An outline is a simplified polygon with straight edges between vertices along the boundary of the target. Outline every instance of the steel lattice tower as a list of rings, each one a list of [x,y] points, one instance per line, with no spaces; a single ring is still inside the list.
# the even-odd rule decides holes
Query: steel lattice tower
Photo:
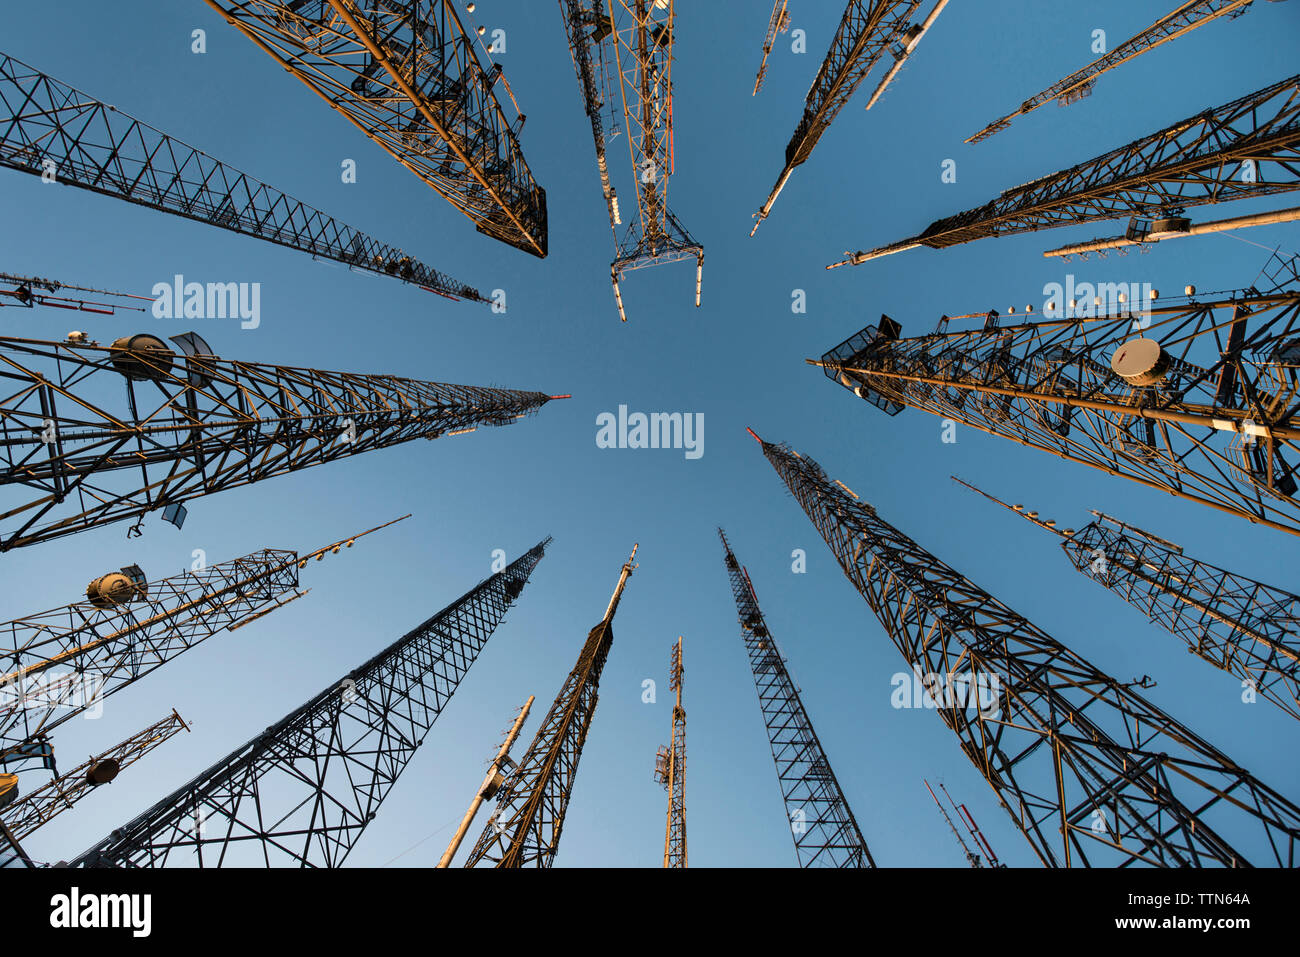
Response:
[[[1249,866],[1252,860],[1288,867],[1300,866],[1300,809],[1163,711],[1071,651],[879,517],[876,510],[829,476],[813,461],[785,447],[762,442],[763,451],[907,661],[918,673],[954,677],[966,669],[972,679],[994,678],[995,701],[968,708],[969,702],[940,693],[936,709],[1045,865]]]
[[[0,288],[0,307],[9,306],[31,309],[37,306],[58,308],[103,315],[115,315],[119,309],[140,312],[144,312],[146,308],[123,301],[154,302],[152,298],[81,286],[42,277],[16,276],[0,272],[0,284],[11,285],[11,289]],[[104,302],[59,294],[66,292],[88,292],[118,301]],[[12,299],[13,303],[5,302],[4,299]]]
[[[636,545],[624,566],[602,620],[590,630],[576,664],[540,725],[528,749],[502,787],[493,812],[465,862],[465,868],[487,863],[499,868],[550,867],[557,851],[583,748],[597,704],[599,679],[613,640],[612,622],[626,583],[635,567]]]
[[[0,658],[5,672],[0,679],[0,766],[41,759],[49,749],[49,735],[55,728],[137,681],[199,643],[223,631],[234,631],[307,593],[299,590],[299,572],[309,561],[336,553],[383,525],[300,556],[296,551],[266,549],[229,561],[192,569],[167,579],[129,584],[125,575],[103,576],[91,583],[87,600],[0,624]],[[108,588],[95,587],[109,577],[119,579]]]
[[[746,569],[738,563],[722,529],[718,530],[725,552],[724,559],[740,623],[742,639],[748,653],[798,861],[800,867],[868,868],[876,865],[785,664],[785,660],[767,626]]]
[[[922,0],[849,0],[825,58],[808,92],[802,116],[786,148],[784,166],[765,202],[756,214],[751,237],[768,216],[776,200],[795,169],[806,162],[822,136],[892,44],[919,39],[920,27],[915,27],[913,37],[908,37],[911,20]]]
[[[473,222],[480,233],[538,257],[547,256],[547,212],[545,191],[535,183],[517,140],[525,119],[515,108],[509,119],[494,89],[505,80],[500,64],[485,68],[475,48],[477,41],[461,24],[453,0],[206,0],[208,5]]]
[[[0,485],[22,485],[36,492],[35,497],[0,513],[0,522],[12,523],[0,533],[0,552],[175,506],[190,499],[379,448],[473,430],[478,425],[506,425],[538,409],[552,397],[542,393],[446,384],[381,375],[342,373],[221,360],[194,334],[173,338],[185,354],[180,356],[154,336],[144,334],[118,340],[107,348],[82,341],[53,342],[0,337]]]
[[[590,122],[603,195],[606,204],[611,226],[617,241],[617,226],[622,223],[616,190],[611,183],[607,158],[607,144],[603,116],[605,101],[597,80],[597,70],[603,67],[605,46],[602,41],[613,30],[603,0],[558,0],[575,70],[582,94],[585,112]]]
[[[79,856],[72,866],[103,867],[194,865],[206,867],[288,864],[305,867],[341,865],[514,600],[518,598],[549,542],[542,542],[204,772]]]
[[[174,709],[170,714],[96,757],[92,757],[72,770],[54,778],[42,786],[19,798],[3,810],[4,823],[15,840],[23,839],[84,798],[97,788],[114,780],[118,774],[181,731],[189,728]]]
[[[773,6],[765,34],[760,65],[756,75],[755,84],[751,95],[757,95],[764,82],[767,69],[767,61],[775,42],[776,36],[789,30],[790,17],[787,11],[788,0],[774,0]]]
[[[1132,302],[1101,315],[1088,314],[1003,327],[996,312],[988,314],[981,328],[900,339],[901,326],[886,315],[812,363],[858,396],[892,415],[906,407],[919,409],[1292,534],[1300,534],[1300,430],[1293,421],[1300,404],[1300,288],[1264,293],[1249,290],[1209,301],[1168,299],[1143,312]]]
[[[921,246],[942,249],[980,239],[1131,216],[1130,236],[1141,238],[1146,231],[1184,231],[1191,225],[1180,215],[1184,208],[1283,193],[1300,188],[1297,165],[1300,155],[1300,81],[1299,74],[1225,104],[1201,112],[1109,152],[1062,171],[1051,173],[1006,191],[985,205],[937,220],[916,236],[869,251],[860,251],[826,268],[858,264],[887,255]]]
[[[1187,0],[1170,13],[1109,51],[1091,63],[1024,101],[1017,110],[991,123],[978,133],[968,138],[967,143],[980,142],[1007,128],[1015,117],[1023,115],[1056,100],[1061,105],[1068,105],[1091,94],[1095,82],[1101,75],[1165,43],[1183,36],[1224,15],[1234,18],[1245,12],[1253,0]]]
[[[1055,521],[1039,519],[1038,514],[1006,503],[956,478],[959,483],[1019,514],[1033,524],[1060,537],[1062,548],[1074,568],[1125,600],[1180,639],[1193,654],[1237,678],[1295,718],[1300,719],[1300,596],[1184,555],[1182,547],[1122,521],[1094,511],[1095,520],[1079,530],[1057,528]]]
[[[689,234],[667,205],[668,182],[675,169],[672,69],[675,26],[675,0],[607,0],[609,39],[619,83],[631,162],[635,174],[638,210],[618,240],[615,259],[611,264],[611,280],[620,319],[626,321],[619,283],[628,271],[695,258],[697,264],[695,306],[700,307],[704,248]]]
[[[686,755],[686,714],[682,704],[682,680],[684,672],[682,656],[682,639],[680,635],[673,649],[670,667],[670,687],[676,694],[672,717],[672,734],[669,746],[660,748],[656,758],[655,776],[669,794],[666,820],[664,856],[664,868],[688,868],[684,790]]]
[[[361,270],[395,277],[448,297],[488,302],[478,291],[366,235],[208,155],[13,58],[0,53],[0,165],[39,176],[53,175],[56,181],[265,240]]]

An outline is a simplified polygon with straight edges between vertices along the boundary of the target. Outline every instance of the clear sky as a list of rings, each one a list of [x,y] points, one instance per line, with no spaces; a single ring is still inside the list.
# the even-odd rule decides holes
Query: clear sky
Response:
[[[506,30],[505,72],[526,115],[522,147],[549,200],[551,256],[543,262],[492,241],[200,2],[65,3],[7,9],[1,49],[483,290],[506,289],[506,315],[314,262],[303,254],[8,170],[0,171],[0,270],[143,294],[178,273],[193,281],[261,282],[262,325],[246,331],[233,320],[160,320],[140,313],[88,318],[48,309],[0,311],[4,335],[56,339],[79,327],[101,341],[142,330],[170,336],[194,327],[226,358],[574,394],[513,427],[379,451],[192,502],[183,532],[152,518],[138,540],[119,524],[0,556],[0,618],[73,602],[91,578],[135,561],[154,579],[188,568],[194,548],[215,562],[267,547],[310,549],[410,511],[414,518],[302,572],[311,595],[239,631],[213,638],[107,702],[101,720],[68,722],[55,739],[66,768],[176,709],[194,725],[27,842],[30,854],[49,862],[74,855],[306,700],[489,574],[494,548],[514,557],[551,533],[555,544],[352,853],[350,865],[430,866],[437,861],[517,706],[536,694],[530,737],[602,611],[634,541],[641,562],[624,595],[556,866],[658,866],[662,857],[666,794],[652,779],[655,751],[671,732],[667,673],[671,643],[684,635],[688,838],[692,865],[793,866],[794,854],[714,529],[722,524],[744,564],[878,864],[962,867],[961,852],[921,784],[925,776],[967,803],[1004,861],[1032,864],[1031,851],[933,711],[892,709],[890,680],[904,662],[743,428],[809,453],[909,535],[1118,679],[1157,678],[1149,697],[1282,793],[1300,800],[1294,721],[1266,702],[1241,704],[1239,683],[1188,654],[1180,642],[1070,568],[1049,536],[950,482],[953,473],[1077,528],[1092,507],[1137,523],[1226,568],[1292,587],[1300,541],[964,427],[945,445],[939,419],[909,410],[888,419],[803,364],[886,312],[910,335],[930,329],[938,316],[1043,302],[1047,282],[1149,282],[1166,291],[1248,286],[1274,246],[1298,249],[1295,224],[1160,244],[1148,254],[1066,264],[1040,256],[1047,247],[1123,231],[1116,222],[905,254],[827,273],[825,263],[917,232],[931,221],[1293,73],[1300,4],[1257,3],[1241,20],[1214,23],[1101,79],[1092,98],[1062,110],[1048,105],[978,147],[962,139],[1091,58],[1094,29],[1116,44],[1168,10],[1170,3],[1103,0],[1087,5],[953,1],[880,104],[864,114],[873,76],[794,177],[756,238],[747,239],[843,5],[791,0],[792,25],[808,34],[805,55],[779,37],[762,94],[751,98],[769,2],[678,3],[671,208],[706,249],[703,308],[693,309],[693,269],[686,263],[633,274],[622,285],[630,322],[619,324],[607,280],[611,243],[587,126],[556,2],[484,0],[471,22]],[[704,414],[704,454],[596,447],[596,417],[619,408]],[[634,196],[623,139],[609,153],[625,211]],[[1235,204],[1228,216],[1285,204],[1276,201]],[[207,30],[207,53],[191,53],[192,30]],[[340,182],[343,160],[357,160],[358,182]],[[642,703],[644,679],[658,681],[658,703]],[[943,160],[956,159],[957,182],[940,182]],[[807,551],[807,572],[792,573],[792,550]],[[791,313],[792,295],[806,291],[807,314]]]

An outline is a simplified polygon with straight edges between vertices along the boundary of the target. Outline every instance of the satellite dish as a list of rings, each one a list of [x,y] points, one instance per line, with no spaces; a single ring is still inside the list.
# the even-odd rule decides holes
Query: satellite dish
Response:
[[[216,358],[215,354],[211,347],[199,334],[193,331],[169,337],[169,340],[177,345],[187,358],[187,377],[189,384],[196,388],[205,388],[211,384],[212,368],[205,363],[198,361],[196,357]]]

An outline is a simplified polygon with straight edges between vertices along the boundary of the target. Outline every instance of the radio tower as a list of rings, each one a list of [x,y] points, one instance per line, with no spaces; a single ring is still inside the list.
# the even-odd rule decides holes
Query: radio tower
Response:
[[[496,754],[491,761],[483,783],[473,799],[458,829],[436,867],[444,869],[449,867],[479,809],[484,801],[493,799],[504,783],[506,773],[516,765],[509,753],[527,718],[536,697],[531,695],[518,712],[512,726],[507,731],[504,739]]]
[[[1093,510],[1096,519],[1080,530],[1064,529],[1019,505],[1010,505],[954,476],[954,480],[1059,537],[1068,560],[1080,572],[1121,597],[1184,642],[1190,652],[1240,680],[1243,687],[1258,693],[1300,720],[1300,596],[1183,555],[1183,548],[1130,524]]]
[[[0,400],[0,485],[21,485],[34,490],[35,496],[1,513],[0,552],[126,519],[137,520],[158,509],[179,528],[187,500],[386,446],[472,431],[478,425],[508,425],[557,397],[541,393],[445,384],[381,375],[341,373],[222,360],[197,335],[172,336],[182,355],[149,333],[121,338],[105,348],[77,337],[64,342],[0,338],[0,379],[6,396]]]
[[[206,0],[208,5],[473,222],[480,233],[543,259],[547,254],[547,212],[545,192],[534,180],[517,141],[524,122],[499,64],[484,65],[476,48],[483,46],[461,24],[453,0],[387,0],[383,3],[335,0]],[[508,117],[496,93],[499,82],[513,107]]]
[[[1300,74],[1225,104],[1201,112],[1095,158],[1005,191],[985,205],[935,221],[918,235],[871,250],[856,252],[826,268],[853,265],[921,246],[942,249],[980,239],[1131,216],[1126,238],[1139,243],[1168,237],[1194,228],[1181,213],[1189,207],[1285,193],[1300,188],[1294,157],[1300,140]],[[1269,214],[1279,222],[1295,218],[1294,211]]]
[[[171,714],[96,757],[92,757],[72,770],[53,779],[7,806],[3,811],[4,823],[15,840],[24,839],[99,787],[115,780],[119,773],[181,731],[190,729],[174,709]]]
[[[775,43],[776,36],[780,33],[788,32],[790,20],[787,7],[789,0],[774,0],[773,6],[766,32],[762,50],[762,57],[755,81],[752,95],[757,95],[764,82],[766,74],[768,57]]]
[[[0,658],[6,670],[0,680],[0,765],[54,758],[48,735],[57,727],[221,631],[234,631],[307,593],[299,590],[299,571],[310,562],[352,546],[360,538],[410,516],[404,517],[302,555],[292,550],[265,549],[236,559],[187,571],[168,579],[149,582],[137,565],[100,576],[89,584],[85,601],[0,624]]]
[[[961,846],[966,860],[971,868],[979,868],[983,867],[980,856],[972,851],[955,826],[951,818],[927,781],[923,782],[950,829]]]
[[[774,639],[766,625],[746,569],[735,559],[723,530],[718,530],[725,552],[725,562],[765,724],[800,867],[866,868],[876,866],[832,769]]]
[[[981,328],[903,339],[900,325],[886,315],[812,363],[856,395],[892,415],[906,407],[919,409],[1292,534],[1300,534],[1300,429],[1293,422],[1300,403],[1300,287],[1263,293],[1250,290],[1201,301],[1192,296],[1146,309],[1130,302],[1095,316],[1090,303],[1048,304],[1070,318],[1003,326],[996,311],[988,313]]]
[[[850,0],[824,60],[808,92],[803,113],[785,152],[785,164],[771,192],[755,216],[751,238],[766,218],[794,170],[808,159],[821,137],[885,53],[892,50],[898,68],[907,59],[949,0],[939,0],[923,24],[912,24],[912,18],[922,0]],[[874,93],[868,108],[876,102],[898,70],[892,68]]]
[[[1055,101],[1063,107],[1090,95],[1097,79],[1103,74],[1165,43],[1183,36],[1224,15],[1234,18],[1246,12],[1253,0],[1188,0],[1167,15],[1114,48],[1101,57],[1026,100],[1017,110],[991,123],[978,133],[967,139],[966,143],[978,143],[1007,128],[1014,118],[1025,115],[1046,104]]]
[[[30,309],[41,306],[105,315],[115,315],[119,309],[140,312],[144,312],[146,308],[121,301],[154,302],[153,298],[68,284],[47,278],[18,276],[0,273],[0,284],[11,288],[0,288],[0,307],[13,306]],[[59,294],[65,292],[85,292],[119,301],[104,302]],[[12,299],[12,303],[3,300]]]
[[[683,667],[682,662],[682,639],[680,635],[672,654],[670,688],[676,692],[671,743],[668,747],[661,747],[656,757],[655,777],[665,788],[669,795],[665,839],[664,868],[686,868],[688,864],[686,832],[684,786],[686,752],[685,743],[686,715],[681,703]]]
[[[626,583],[636,566],[636,545],[621,571],[619,579],[602,620],[590,631],[577,661],[540,726],[527,751],[497,795],[497,806],[463,866],[472,867],[487,862],[498,868],[551,867],[557,851],[581,754],[597,703],[598,684],[613,638],[612,622]]]
[[[1045,866],[1248,866],[1253,859],[1273,866],[1300,867],[1300,809],[1134,691],[1093,666],[883,520],[842,483],[832,482],[818,464],[784,446],[762,442],[764,454],[827,542],[846,575],[863,596],[911,668],[923,673],[996,678],[997,705],[968,708],[963,700],[938,701],[939,714]]]
[[[549,537],[501,571],[496,573],[291,713],[79,856],[71,865],[91,867],[152,867],[172,865],[337,867],[342,864],[512,603],[518,598],[550,541]]]
[[[0,165],[52,180],[265,240],[367,272],[399,278],[446,297],[488,302],[479,292],[277,190],[136,119],[10,57],[0,54]]]
[[[607,0],[611,31],[608,42],[613,46],[613,58],[619,81],[630,156],[636,180],[638,211],[624,231],[611,266],[611,282],[621,321],[627,321],[619,284],[628,271],[695,258],[697,264],[695,306],[700,307],[704,248],[693,239],[667,205],[668,180],[675,171],[672,69],[675,32],[675,0]]]

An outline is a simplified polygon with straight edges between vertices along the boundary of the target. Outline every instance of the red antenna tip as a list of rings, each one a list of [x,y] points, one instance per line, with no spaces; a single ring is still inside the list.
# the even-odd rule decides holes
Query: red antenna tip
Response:
[[[756,434],[752,428],[746,427],[746,431],[757,441],[762,444],[763,440]]]
[[[570,394],[565,394],[563,395],[552,395],[548,397],[551,400],[567,399],[573,396]]]

